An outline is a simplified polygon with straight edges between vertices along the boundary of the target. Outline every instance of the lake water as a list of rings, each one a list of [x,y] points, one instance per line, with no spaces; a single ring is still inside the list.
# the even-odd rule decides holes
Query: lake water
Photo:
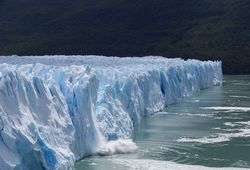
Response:
[[[121,170],[134,169],[156,170],[159,169],[213,169],[217,167],[243,168],[244,169],[250,168],[250,76],[224,76],[223,86],[204,90],[191,97],[184,99],[181,103],[167,107],[162,111],[146,117],[142,120],[140,124],[136,127],[132,138],[139,148],[134,153],[101,157],[98,156],[86,158],[76,163],[76,170],[110,170],[117,169]]]

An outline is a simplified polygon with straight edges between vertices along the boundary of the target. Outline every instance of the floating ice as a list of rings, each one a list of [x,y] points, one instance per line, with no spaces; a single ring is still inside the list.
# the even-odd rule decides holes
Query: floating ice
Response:
[[[137,147],[129,138],[133,130],[134,125],[140,122],[142,116],[161,110],[167,105],[175,103],[197,91],[216,85],[220,85],[222,81],[221,62],[203,62],[196,60],[168,59],[160,57],[126,58],[95,56],[29,56],[25,57],[13,56],[1,56],[0,61],[0,95],[0,167],[4,169],[71,169],[75,161],[87,155],[99,153],[104,155],[108,154],[131,152]]]

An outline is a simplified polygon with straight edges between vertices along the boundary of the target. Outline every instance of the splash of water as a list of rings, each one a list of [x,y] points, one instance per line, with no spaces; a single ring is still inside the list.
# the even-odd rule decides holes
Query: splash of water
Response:
[[[118,139],[114,141],[109,141],[105,143],[99,148],[96,150],[95,154],[98,155],[104,156],[108,155],[119,154],[130,153],[134,151],[138,148],[136,144],[130,139]]]

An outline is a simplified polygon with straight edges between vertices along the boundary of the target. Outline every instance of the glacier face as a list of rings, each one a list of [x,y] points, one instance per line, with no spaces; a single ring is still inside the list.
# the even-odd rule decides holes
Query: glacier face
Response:
[[[128,143],[133,150],[137,147],[128,139],[135,125],[140,122],[141,117],[163,109],[166,105],[173,104],[197,91],[217,85],[222,84],[221,62],[203,62],[196,60],[168,59],[160,57],[124,58],[97,56],[28,56],[24,57],[14,56],[1,56],[0,61],[0,165],[4,169],[44,169],[70,169],[76,161],[89,154],[112,154],[116,152],[122,153],[132,151],[117,147],[121,142],[124,148]]]

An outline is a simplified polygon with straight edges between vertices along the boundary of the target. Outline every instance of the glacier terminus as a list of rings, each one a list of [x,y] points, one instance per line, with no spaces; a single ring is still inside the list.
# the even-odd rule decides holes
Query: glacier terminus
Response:
[[[213,86],[222,84],[222,70],[220,61],[213,61],[183,60],[179,58],[171,59],[160,57],[151,56],[139,58],[135,57],[120,58],[116,57],[94,56],[1,56],[0,61],[0,166],[3,170],[13,169],[18,170],[41,169],[58,170],[72,169],[75,162],[89,155],[108,155],[131,152],[138,147],[130,138],[133,129],[140,121],[142,117],[158,111],[171,104],[179,102],[184,98],[196,92]]]

